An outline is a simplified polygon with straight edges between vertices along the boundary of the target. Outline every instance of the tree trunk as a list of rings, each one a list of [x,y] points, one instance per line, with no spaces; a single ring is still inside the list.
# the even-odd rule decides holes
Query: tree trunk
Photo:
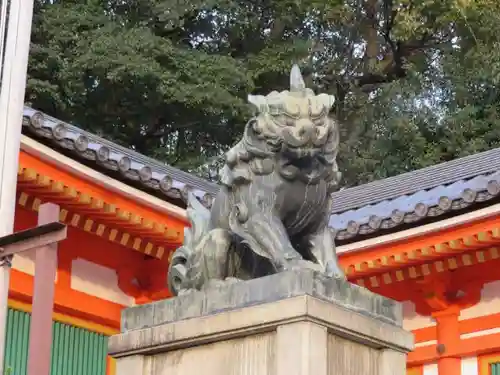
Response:
[[[379,51],[378,37],[377,30],[377,0],[365,0],[365,8],[366,18],[365,35],[367,43],[366,49],[367,67],[367,72],[371,73],[375,73],[377,64],[377,58]]]

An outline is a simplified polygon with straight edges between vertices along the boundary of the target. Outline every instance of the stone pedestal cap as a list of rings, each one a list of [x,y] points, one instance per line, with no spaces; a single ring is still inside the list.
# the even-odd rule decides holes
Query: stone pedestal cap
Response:
[[[201,292],[193,292],[189,294],[145,305],[124,309],[122,313],[121,330],[125,332],[159,325],[191,318],[207,316],[225,311],[245,308],[251,306],[307,295],[323,301],[330,302],[348,310],[400,327],[402,323],[402,306],[395,301],[373,293],[366,289],[350,283],[344,280],[332,279],[311,270],[301,270],[281,273],[253,280],[235,283]]]

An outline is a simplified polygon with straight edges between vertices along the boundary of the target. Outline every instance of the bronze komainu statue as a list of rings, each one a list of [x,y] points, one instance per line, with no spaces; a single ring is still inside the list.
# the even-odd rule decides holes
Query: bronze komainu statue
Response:
[[[210,210],[203,206],[193,195],[189,195],[187,212],[192,228],[186,228],[184,245],[175,251],[172,257],[169,272],[169,288],[175,294],[232,280],[246,280],[294,268],[309,267],[320,271],[332,277],[345,277],[338,264],[332,234],[328,226],[331,206],[331,193],[339,179],[336,157],[338,146],[338,128],[336,122],[328,116],[335,97],[325,94],[315,95],[313,91],[306,88],[298,66],[293,66],[290,78],[290,91],[273,92],[266,96],[249,96],[249,102],[257,107],[257,115],[246,124],[242,139],[226,155],[226,164],[222,173],[222,186]]]

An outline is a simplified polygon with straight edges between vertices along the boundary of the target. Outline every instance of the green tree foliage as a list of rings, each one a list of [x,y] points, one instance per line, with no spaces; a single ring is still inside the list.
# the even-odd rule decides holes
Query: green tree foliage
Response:
[[[310,86],[336,96],[335,114],[341,126],[340,166],[344,173],[344,185],[354,185],[495,147],[500,143],[500,94],[498,82],[500,78],[500,3],[495,0],[236,0],[117,0],[59,1],[36,0],[27,92],[27,101],[39,109],[163,161],[207,177],[220,160],[220,154],[237,139],[251,111],[245,100],[248,93],[263,93],[287,87],[289,70],[293,62],[299,63]]]

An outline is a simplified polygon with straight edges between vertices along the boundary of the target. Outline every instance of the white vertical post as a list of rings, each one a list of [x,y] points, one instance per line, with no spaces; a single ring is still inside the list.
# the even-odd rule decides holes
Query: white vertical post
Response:
[[[57,269],[57,242],[36,249],[35,272],[34,281],[31,324],[30,325],[27,375],[50,375],[51,369],[52,325],[52,318],[55,288],[54,281],[56,277]],[[60,207],[52,203],[45,203],[39,206],[38,219],[38,225],[43,225],[59,221]]]
[[[11,0],[7,7],[6,0],[1,0],[2,4],[0,9],[8,11],[8,18],[7,23],[3,22],[6,14],[1,14],[0,23],[3,28],[0,32],[0,36],[6,35],[5,44],[3,38],[0,41],[3,58],[3,64],[0,59],[1,76],[0,99],[0,236],[11,234],[13,230],[16,199],[16,192],[17,174],[26,81],[34,1],[30,0]],[[3,259],[0,263],[0,374],[4,374],[4,358],[7,310],[10,270],[10,259]]]

